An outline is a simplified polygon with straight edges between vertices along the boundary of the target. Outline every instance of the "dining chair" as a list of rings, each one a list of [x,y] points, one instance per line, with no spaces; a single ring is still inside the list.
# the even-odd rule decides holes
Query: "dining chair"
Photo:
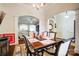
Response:
[[[25,43],[27,55],[27,56],[31,55],[29,56],[43,56],[43,49],[39,50],[36,51],[29,42],[25,35],[23,35]]]
[[[49,37],[54,40],[56,40],[56,37],[57,33],[55,32],[51,32],[50,34],[49,32]]]
[[[47,34],[50,34],[46,31],[42,32],[41,32],[38,37],[37,39],[41,40],[45,40],[48,39],[49,35]]]
[[[35,38],[36,37],[35,33],[31,31],[30,33],[29,31],[29,37],[31,38]]]
[[[69,49],[71,42],[71,40],[66,40],[62,43],[61,41],[57,46],[56,44],[56,48],[55,53],[50,52],[48,51],[44,51],[51,55],[58,56],[67,56],[68,54]]]
[[[46,33],[45,31],[45,35],[48,34],[49,34],[46,38],[46,40],[48,36],[48,39],[55,40],[56,42],[56,32]],[[50,46],[44,49],[47,50],[48,50],[52,48],[53,50],[55,48],[54,45]]]
[[[48,31],[44,31],[44,35],[47,36],[49,36],[49,32]]]
[[[44,31],[43,33],[42,31],[41,34],[40,32],[37,38],[37,39],[41,41],[45,39]]]
[[[67,56],[68,54],[69,48],[71,44],[71,40],[72,42],[71,38],[70,40],[68,40],[61,44],[59,50],[57,54],[59,56]]]

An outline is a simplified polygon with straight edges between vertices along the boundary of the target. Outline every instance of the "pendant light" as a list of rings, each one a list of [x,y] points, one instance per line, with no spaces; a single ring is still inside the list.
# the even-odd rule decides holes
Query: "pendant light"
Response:
[[[66,11],[65,18],[69,18],[68,11]]]

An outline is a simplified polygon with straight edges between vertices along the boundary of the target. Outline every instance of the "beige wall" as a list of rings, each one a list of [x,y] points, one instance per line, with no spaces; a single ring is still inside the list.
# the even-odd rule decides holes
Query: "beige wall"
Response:
[[[11,32],[11,33],[15,32],[15,24],[14,26],[15,22],[13,15],[14,14],[11,14],[10,10],[2,6],[4,5],[0,4],[0,10],[5,12],[6,14],[3,21],[2,22],[0,26],[0,33],[7,33]]]
[[[75,15],[75,11],[67,11],[67,15],[70,16],[68,18],[64,17],[66,16],[66,11],[65,11],[61,13],[60,13],[55,16],[57,29],[57,36],[61,38],[67,39],[68,38],[73,38],[74,36],[74,25]]]

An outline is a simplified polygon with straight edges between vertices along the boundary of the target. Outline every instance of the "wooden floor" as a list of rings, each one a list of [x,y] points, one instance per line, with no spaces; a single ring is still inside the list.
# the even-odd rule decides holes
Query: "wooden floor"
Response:
[[[69,54],[72,56],[79,56],[79,54],[74,52],[75,46],[75,42],[71,42],[71,44],[69,50]]]
[[[10,47],[9,45],[9,49],[8,56],[13,56],[13,54],[15,50],[15,45],[11,45]]]

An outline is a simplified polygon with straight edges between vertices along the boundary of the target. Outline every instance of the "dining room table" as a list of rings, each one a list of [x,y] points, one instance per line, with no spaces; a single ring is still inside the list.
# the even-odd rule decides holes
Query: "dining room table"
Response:
[[[56,49],[55,51],[58,51],[57,50],[58,46],[59,48],[59,43],[63,41],[62,39],[58,38],[55,40],[48,38],[43,40],[39,40],[35,38],[29,38],[28,41],[29,43],[35,51],[37,51],[41,49],[43,49],[43,50],[47,48],[55,45]],[[58,52],[56,52],[56,53],[57,53]]]

